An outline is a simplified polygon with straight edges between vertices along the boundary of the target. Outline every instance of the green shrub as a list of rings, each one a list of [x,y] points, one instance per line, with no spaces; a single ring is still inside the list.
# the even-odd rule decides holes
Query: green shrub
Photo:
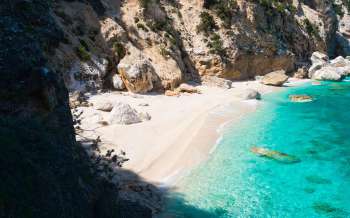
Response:
[[[315,25],[311,23],[308,19],[304,19],[304,21],[303,22],[307,32],[310,36],[313,36],[318,38],[320,37],[319,33],[319,29],[318,26]]]
[[[88,61],[91,60],[91,56],[89,52],[86,50],[84,46],[80,45],[80,46],[76,48],[76,52],[77,54],[80,59],[80,60],[84,61]]]
[[[197,31],[199,32],[203,32],[207,34],[208,34],[214,31],[213,30],[217,29],[217,26],[215,22],[213,17],[207,12],[202,12],[200,15],[200,19],[201,19],[200,23],[197,27]]]
[[[210,53],[215,54],[219,54],[217,55],[224,56],[225,54],[225,49],[223,47],[223,43],[221,39],[220,35],[219,35],[215,33],[210,37],[210,41],[208,42],[208,46],[210,49]]]

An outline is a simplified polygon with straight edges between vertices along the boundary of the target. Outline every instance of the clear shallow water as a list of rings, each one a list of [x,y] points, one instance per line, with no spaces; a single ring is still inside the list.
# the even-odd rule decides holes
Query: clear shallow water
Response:
[[[207,162],[195,169],[179,183],[180,191],[170,194],[166,212],[160,217],[192,217],[196,218],[217,217],[221,218],[232,217],[261,217],[302,218],[325,217],[350,217],[350,143],[349,139],[350,115],[350,81],[340,83],[326,83],[322,86],[313,86],[309,84],[301,87],[290,88],[285,91],[268,95],[263,98],[264,103],[257,112],[244,118],[240,124],[227,129],[222,140]],[[296,156],[302,161],[294,164],[285,164],[257,156],[248,150],[254,145],[261,146]],[[317,99],[309,103],[293,103],[288,100],[289,94],[308,94]]]

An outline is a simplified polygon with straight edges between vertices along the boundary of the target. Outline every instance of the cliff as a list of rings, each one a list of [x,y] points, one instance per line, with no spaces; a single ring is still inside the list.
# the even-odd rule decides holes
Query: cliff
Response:
[[[5,0],[0,5],[0,100],[0,139],[1,145],[0,166],[0,217],[11,217],[42,218],[69,217],[95,218],[110,217],[151,217],[151,210],[138,204],[119,199],[117,187],[100,176],[93,174],[95,167],[81,146],[76,142],[72,118],[68,103],[68,92],[65,86],[60,72],[54,70],[47,59],[64,39],[64,35],[53,18],[50,2],[43,0],[35,0],[31,1],[23,0]]]
[[[144,93],[152,90],[157,91],[172,90],[182,82],[190,80],[200,82],[211,76],[215,76],[231,80],[251,79],[258,75],[264,75],[272,71],[282,69],[292,74],[300,67],[309,65],[309,58],[314,51],[326,52],[332,57],[338,55],[349,55],[349,36],[345,30],[348,17],[347,1],[334,2],[336,1],[298,0],[269,1],[231,0],[218,1],[212,0],[180,0],[176,1],[156,0],[131,0],[127,1],[107,0],[91,1],[58,1],[54,5],[56,21],[64,32],[64,42],[60,44],[52,59],[52,66],[63,72],[65,82],[70,90],[87,90],[114,89],[123,90],[124,86],[120,85],[122,80],[129,91]],[[135,65],[136,60],[139,64]]]

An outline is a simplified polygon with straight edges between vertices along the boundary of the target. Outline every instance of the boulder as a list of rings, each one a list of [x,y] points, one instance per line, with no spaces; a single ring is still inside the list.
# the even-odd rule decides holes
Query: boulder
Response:
[[[310,59],[312,63],[312,65],[309,69],[309,75],[308,73],[309,78],[312,78],[314,73],[318,70],[325,66],[329,60],[329,57],[326,55],[320,52],[314,52],[311,57]]]
[[[94,104],[94,108],[97,110],[103,111],[106,112],[111,112],[113,108],[113,104],[110,102],[98,102]]]
[[[289,98],[292,102],[309,102],[313,101],[313,98],[311,96],[305,95],[290,95]]]
[[[325,63],[329,61],[329,57],[327,55],[317,51],[313,53],[310,59],[311,59],[312,64],[319,63]]]
[[[196,88],[194,86],[184,83],[183,83],[175,90],[178,92],[193,93],[200,93],[200,91]]]
[[[122,81],[121,77],[117,74],[116,74],[112,77],[112,81],[113,87],[117,90],[124,90],[125,88],[124,82]]]
[[[127,125],[142,122],[142,120],[139,116],[139,113],[128,104],[120,102],[119,102],[115,104],[113,109],[111,112],[109,119],[109,123],[112,124],[122,124]]]
[[[312,79],[319,80],[337,81],[340,81],[342,78],[342,72],[340,72],[338,68],[329,66],[325,66],[327,67],[323,67],[315,72],[312,77]]]
[[[322,67],[326,66],[326,63],[316,63],[314,64],[309,68],[308,73],[308,77],[311,78],[312,78],[314,74],[318,69],[319,71]]]
[[[307,71],[306,67],[300,67],[302,68],[298,68],[297,72],[295,72],[294,77],[299,79],[303,79],[307,77],[308,75],[308,69]]]
[[[330,61],[330,66],[337,67],[343,67],[350,66],[350,61],[346,59],[341,56],[338,56],[338,57]]]
[[[261,98],[261,94],[257,91],[253,89],[247,89],[245,90],[244,90],[240,93],[239,93],[238,97],[245,100],[251,100],[255,99],[260,100]]]
[[[277,86],[281,86],[288,80],[288,76],[286,75],[284,70],[279,70],[270,73],[264,76],[262,80],[261,81],[262,84],[267,85]]]
[[[179,96],[179,92],[175,91],[167,90],[165,92],[165,96]]]
[[[145,59],[138,60],[134,60],[133,64],[128,62],[130,61],[127,61],[123,62],[124,59],[122,59],[118,66],[118,70],[124,83],[126,87],[130,92],[137,93],[145,93],[153,89],[153,85],[152,78],[155,72],[153,67],[149,61]]]
[[[225,79],[214,76],[203,76],[201,79],[203,84],[207,86],[211,86],[218,87],[226,89],[228,89],[232,88],[232,81]]]

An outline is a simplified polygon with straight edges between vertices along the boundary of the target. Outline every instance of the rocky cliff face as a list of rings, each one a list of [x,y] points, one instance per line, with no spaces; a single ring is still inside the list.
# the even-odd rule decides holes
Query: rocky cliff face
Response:
[[[150,217],[152,212],[136,203],[132,204],[118,199],[118,192],[114,185],[99,177],[92,174],[92,166],[85,152],[76,142],[71,115],[68,103],[68,93],[60,72],[55,70],[48,59],[55,54],[55,50],[64,39],[64,32],[56,25],[49,1],[41,0],[5,0],[0,5],[0,134],[1,149],[0,162],[0,217],[46,217],[80,217],[84,218],[117,217]]]
[[[331,57],[340,54],[349,55],[349,47],[347,29],[348,14],[346,1],[290,0],[273,1],[227,0],[220,1],[212,0],[135,0],[123,1],[115,0],[77,1],[59,1],[54,4],[56,21],[64,32],[64,40],[57,49],[52,59],[52,66],[64,73],[65,82],[70,90],[82,89],[88,90],[120,88],[113,86],[113,76],[119,74],[121,79],[126,83],[129,91],[146,92],[152,90],[162,90],[173,89],[183,81],[188,80],[200,81],[209,76],[216,76],[232,80],[250,79],[257,75],[263,75],[272,71],[282,69],[292,74],[299,66],[307,65],[313,51],[327,52]],[[125,73],[125,69],[133,68],[134,61],[148,63],[147,70],[134,68],[139,74],[137,80]],[[117,66],[122,62],[122,67]]]

